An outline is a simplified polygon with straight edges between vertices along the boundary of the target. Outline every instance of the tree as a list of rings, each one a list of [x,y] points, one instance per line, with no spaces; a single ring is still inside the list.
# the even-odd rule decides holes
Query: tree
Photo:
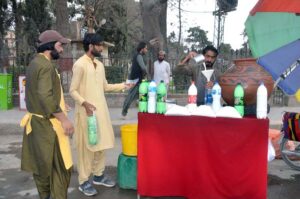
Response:
[[[222,58],[226,60],[231,60],[232,48],[230,44],[221,43],[220,47],[219,48],[220,53],[219,51],[219,53]]]
[[[152,64],[158,53],[159,49],[163,49],[162,50],[166,49],[167,39],[166,31],[167,25],[166,21],[167,11],[167,0],[140,0],[140,6],[143,24],[143,33],[144,39],[145,41],[150,43],[152,45],[148,45],[149,51],[149,57],[150,57],[148,66],[149,68],[150,74],[154,73],[153,72],[153,68]]]
[[[167,0],[141,0],[140,3],[141,12],[143,24],[143,30],[144,40],[148,42],[151,42],[157,48],[161,49],[165,49],[166,47],[166,38],[167,40],[166,31],[166,26],[167,4]]]
[[[120,54],[126,51],[127,41],[127,32],[126,13],[126,9],[125,5],[124,0],[104,0],[102,5],[98,5],[100,6],[95,11],[96,20],[97,19],[100,21],[105,18],[106,22],[104,25],[99,25],[96,31],[102,35],[104,36],[105,40],[115,44],[115,47],[111,49],[112,53],[116,54]]]
[[[70,35],[70,28],[69,17],[69,13],[67,4],[67,0],[53,0],[54,8],[55,24],[56,30],[64,36],[69,37]]]
[[[6,0],[1,0],[0,3],[0,43],[0,67],[7,65],[8,59],[7,61],[8,54],[7,49],[4,38],[7,31],[8,27],[10,27],[12,23],[12,16],[10,11],[9,13],[10,2]]]
[[[189,28],[187,32],[189,33],[188,38],[186,40],[187,43],[191,44],[190,50],[194,50],[198,51],[202,49],[206,46],[208,45],[212,45],[212,42],[209,41],[207,37],[207,31],[205,31],[198,26],[197,27],[193,27]]]
[[[26,40],[28,44],[27,49],[23,49],[25,50],[26,62],[28,62],[31,55],[35,52],[38,35],[42,32],[46,30],[51,28],[52,23],[52,19],[49,13],[50,11],[49,7],[48,2],[47,0],[25,0],[25,7],[24,11],[25,21],[25,28],[24,33]]]

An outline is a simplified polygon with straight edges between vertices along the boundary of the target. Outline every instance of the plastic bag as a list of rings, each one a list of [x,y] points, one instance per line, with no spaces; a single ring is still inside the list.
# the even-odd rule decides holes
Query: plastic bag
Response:
[[[87,120],[88,128],[88,141],[90,145],[96,145],[98,142],[98,135],[97,131],[98,131],[96,115],[94,111],[92,116],[88,116]]]
[[[272,144],[271,139],[268,139],[268,162],[269,162],[275,159],[275,150]]]

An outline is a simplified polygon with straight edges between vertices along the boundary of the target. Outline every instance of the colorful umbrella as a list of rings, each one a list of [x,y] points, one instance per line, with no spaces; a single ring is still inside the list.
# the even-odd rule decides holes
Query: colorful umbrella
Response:
[[[262,66],[264,69],[270,73],[275,81],[275,86],[278,85],[286,94],[290,95],[294,95],[300,87],[300,66],[299,68],[300,60],[300,39],[290,43],[271,52],[261,57],[257,60],[258,64]]]
[[[263,55],[300,38],[300,0],[260,0],[251,11],[245,23],[246,32],[248,37],[249,41],[250,48],[254,57],[259,57]]]

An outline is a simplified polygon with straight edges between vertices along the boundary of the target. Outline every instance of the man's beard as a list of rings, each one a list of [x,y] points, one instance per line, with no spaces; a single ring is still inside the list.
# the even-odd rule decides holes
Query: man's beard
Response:
[[[206,62],[205,63],[206,67],[208,68],[212,68],[214,63],[208,61]]]
[[[165,59],[161,58],[163,59],[159,58],[158,57],[159,62],[161,62]]]
[[[51,50],[50,54],[53,60],[56,60],[60,58],[60,56],[59,52],[55,49],[53,50]]]
[[[91,52],[91,54],[95,57],[101,57],[101,52],[97,51],[93,49]]]

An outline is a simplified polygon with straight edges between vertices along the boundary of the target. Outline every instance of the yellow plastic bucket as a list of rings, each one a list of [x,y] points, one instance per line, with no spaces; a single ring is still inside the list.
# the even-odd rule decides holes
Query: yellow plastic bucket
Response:
[[[137,156],[137,124],[125,124],[127,125],[123,125],[120,127],[121,131],[122,149],[123,154],[129,156]]]

